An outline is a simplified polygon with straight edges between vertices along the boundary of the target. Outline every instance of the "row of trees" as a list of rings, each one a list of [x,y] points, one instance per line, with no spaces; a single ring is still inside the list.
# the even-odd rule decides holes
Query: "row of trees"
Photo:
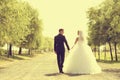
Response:
[[[98,7],[93,7],[89,9],[88,14],[89,24],[88,22],[89,26],[89,45],[94,45],[96,47],[100,47],[101,45],[105,45],[107,42],[109,45],[111,58],[112,62],[114,58],[113,55],[112,46],[114,46],[115,60],[118,61],[118,53],[117,48],[120,43],[120,10],[119,12],[120,8],[120,0],[106,0]],[[100,51],[98,48],[98,50],[100,56]]]
[[[23,53],[22,52],[22,48],[25,48],[29,50],[28,52],[30,55],[31,50],[36,49],[40,49],[44,46],[45,48],[47,44],[42,44],[44,37],[42,35],[42,22],[39,18],[38,12],[29,5],[28,3],[20,1],[21,0],[0,0],[0,47],[5,46],[3,45],[8,44],[9,46],[8,52],[8,56],[12,56],[12,47],[13,45],[19,47],[19,54]],[[50,38],[49,40],[51,40]]]
[[[51,37],[44,37],[42,43],[41,50],[43,50],[45,52],[49,51],[53,51],[53,43],[54,45],[53,40]]]

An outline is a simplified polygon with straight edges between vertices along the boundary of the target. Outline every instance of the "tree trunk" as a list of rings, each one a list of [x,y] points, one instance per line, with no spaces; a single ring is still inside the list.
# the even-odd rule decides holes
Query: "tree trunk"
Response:
[[[12,44],[9,44],[8,56],[8,57],[11,56],[12,56]]]
[[[114,45],[115,53],[115,60],[118,61],[117,50],[117,43],[115,41]]]
[[[98,58],[100,61],[100,45],[98,48]]]
[[[95,58],[96,56],[96,45],[94,50],[95,52]]]
[[[9,57],[9,44],[7,44],[7,57]]]
[[[110,53],[111,57],[111,61],[113,61],[113,56],[112,51],[112,47],[110,42],[107,43],[109,43]]]
[[[19,51],[18,54],[21,55],[22,53],[22,47],[19,47]]]
[[[31,55],[31,49],[28,49],[28,55]]]
[[[106,60],[106,45],[105,43],[105,48],[104,53],[105,51],[104,56],[104,60]]]

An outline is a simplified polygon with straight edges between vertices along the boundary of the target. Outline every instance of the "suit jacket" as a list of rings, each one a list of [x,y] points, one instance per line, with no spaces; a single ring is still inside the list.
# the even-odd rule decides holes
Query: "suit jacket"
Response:
[[[60,51],[64,52],[65,51],[64,42],[66,45],[68,50],[70,50],[69,46],[65,37],[66,36],[64,36],[60,34],[58,34],[58,35],[54,37],[54,51],[58,52],[62,52]]]

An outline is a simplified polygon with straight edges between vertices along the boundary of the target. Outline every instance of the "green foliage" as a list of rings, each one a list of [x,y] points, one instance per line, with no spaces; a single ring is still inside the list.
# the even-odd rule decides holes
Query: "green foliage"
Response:
[[[0,55],[2,55],[6,53],[7,53],[7,51],[3,49],[0,48]]]
[[[45,51],[53,51],[53,39],[49,37],[44,37],[43,40],[41,49],[43,49]]]
[[[120,15],[119,17],[120,13],[119,11],[120,9],[120,1],[118,0],[106,0],[106,1],[102,3],[99,7],[95,8],[97,7],[93,8],[95,7],[89,9],[88,13],[89,23],[89,34],[90,38],[89,39],[90,43],[92,43],[96,45],[103,44],[110,41],[112,42],[116,41],[114,42],[119,42],[120,36],[119,38],[120,32],[120,19],[119,21]],[[99,40],[99,44],[98,42]],[[95,44],[96,43],[98,44]]]
[[[19,2],[17,0],[13,0],[9,1],[6,2],[6,0],[2,0],[0,3],[1,4],[0,13],[0,19],[1,17],[0,25],[1,35],[0,33],[1,37],[0,35],[1,39],[0,42],[5,43],[9,43],[17,45],[20,43],[22,43],[20,42],[25,39],[23,38],[29,34],[29,32],[30,32],[28,27],[27,26],[29,23],[30,25],[29,16],[26,14],[25,3]]]
[[[88,13],[89,23],[89,44],[92,45],[98,46],[102,45],[106,43],[109,43],[110,48],[111,60],[113,60],[112,49],[112,47],[111,42],[114,46],[115,56],[116,61],[118,61],[117,52],[117,44],[120,44],[120,11],[119,13],[120,7],[120,0],[107,0],[103,2],[98,8],[94,8],[94,7],[89,9]]]
[[[22,0],[17,1],[19,0],[0,0],[0,46],[2,46],[6,44],[9,44],[14,45],[18,47],[22,47],[30,49],[37,49],[41,47],[42,37],[42,20],[39,19],[39,16],[37,11],[31,7],[28,3],[24,2],[20,1]],[[11,51],[10,49],[9,51]]]
[[[21,44],[21,46],[29,49],[36,49],[40,48],[42,41],[41,42],[42,38],[42,22],[43,21],[39,20],[38,16],[39,16],[36,10],[32,9],[29,5],[27,5],[30,12],[28,13],[32,13],[30,15],[31,19],[30,20],[30,24],[26,26],[29,28],[30,32],[30,34],[28,34],[25,38],[25,39]]]

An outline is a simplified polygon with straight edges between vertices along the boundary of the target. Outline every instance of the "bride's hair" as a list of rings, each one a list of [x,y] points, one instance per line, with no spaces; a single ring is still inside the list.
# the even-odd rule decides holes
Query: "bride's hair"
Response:
[[[77,33],[79,37],[80,36],[83,37],[83,32],[80,30],[79,29]]]
[[[82,30],[78,30],[79,35],[85,43],[87,43],[87,39],[83,31]]]

